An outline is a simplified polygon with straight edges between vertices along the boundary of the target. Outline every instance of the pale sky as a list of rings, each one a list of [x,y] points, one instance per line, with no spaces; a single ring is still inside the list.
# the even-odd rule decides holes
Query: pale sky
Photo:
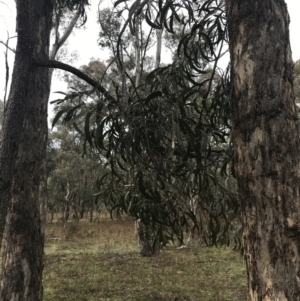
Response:
[[[92,4],[88,12],[88,19],[85,30],[77,30],[69,39],[68,45],[69,52],[77,51],[79,55],[78,61],[72,64],[76,67],[79,67],[84,64],[87,64],[92,57],[98,59],[104,60],[108,58],[108,56],[105,52],[101,51],[97,44],[99,30],[99,26],[96,21],[98,1],[96,0],[91,0]],[[286,0],[291,20],[290,27],[290,37],[293,56],[294,61],[300,59],[300,40],[299,36],[300,30],[300,0]],[[8,32],[11,38],[15,35],[15,2],[11,0],[1,0],[0,5],[0,41],[6,41]],[[5,76],[5,64],[4,55],[5,47],[0,43],[0,99],[3,99],[4,94]],[[66,84],[54,76],[52,83],[52,91],[66,91]],[[13,54],[9,51],[9,58],[10,72],[13,67]],[[101,2],[104,3],[104,7],[111,3],[111,0],[106,0]],[[59,97],[51,92],[51,99],[55,99]],[[12,39],[10,44],[13,48],[16,39]]]

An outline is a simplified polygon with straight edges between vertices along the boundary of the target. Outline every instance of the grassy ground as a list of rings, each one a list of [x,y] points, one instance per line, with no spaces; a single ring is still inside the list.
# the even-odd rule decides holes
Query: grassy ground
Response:
[[[187,249],[178,250],[173,247],[168,248],[158,256],[153,258],[144,258],[139,255],[136,241],[134,235],[134,227],[133,222],[104,220],[99,223],[91,223],[82,221],[78,224],[69,224],[67,230],[63,229],[61,224],[49,224],[46,229],[45,266],[44,271],[44,300],[69,301],[119,301],[148,301],[153,300],[168,301],[242,301],[246,300],[245,294],[246,286],[246,275],[243,260],[238,251],[234,251],[229,248],[221,249],[202,247],[195,242]]]

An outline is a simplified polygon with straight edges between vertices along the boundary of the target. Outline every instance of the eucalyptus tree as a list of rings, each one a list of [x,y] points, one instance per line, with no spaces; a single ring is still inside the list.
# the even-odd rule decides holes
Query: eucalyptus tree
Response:
[[[51,29],[54,4],[54,0],[16,0],[17,14],[17,45],[10,92],[6,108],[6,113],[3,128],[3,134],[0,153],[1,210],[0,221],[0,235],[3,240],[2,277],[1,288],[1,300],[42,300],[42,283],[41,279],[43,266],[42,260],[43,256],[43,234],[41,224],[39,195],[40,179],[43,169],[43,159],[45,155],[47,135],[47,105],[50,87],[50,75],[48,69],[39,67],[37,61],[49,60],[49,41]],[[88,1],[59,1],[61,6],[68,5],[71,9],[78,8],[84,15],[84,6]]]
[[[172,163],[181,163],[174,168],[167,166],[173,171],[185,167],[187,154],[196,156],[196,170],[202,167],[200,158],[202,154],[211,153],[212,146],[204,147],[204,133],[210,129],[213,137],[218,136],[221,140],[228,131],[220,132],[221,128],[215,125],[214,117],[228,114],[228,111],[210,110],[211,118],[203,122],[203,108],[209,108],[210,103],[217,103],[222,109],[229,108],[232,116],[230,121],[234,154],[233,169],[237,180],[244,226],[243,245],[248,277],[248,296],[250,300],[300,300],[299,273],[299,171],[299,134],[293,86],[292,64],[288,28],[289,18],[285,0],[239,0],[209,0],[198,5],[193,1],[158,1],[159,14],[155,16],[149,14],[150,1],[135,1],[129,10],[128,22],[132,28],[141,13],[147,16],[149,25],[155,28],[164,28],[172,33],[174,18],[186,26],[191,26],[191,31],[183,36],[178,46],[178,52],[183,49],[187,64],[162,68],[154,71],[150,77],[153,88],[152,93],[144,99],[135,95],[130,95],[131,113],[138,112],[135,123],[132,118],[130,126],[124,126],[122,134],[129,136],[135,132],[139,134],[130,136],[133,144],[110,141],[112,145],[121,145],[122,159],[130,161],[136,166],[143,160],[148,163],[135,174],[139,184],[140,191],[147,199],[152,201],[145,210],[149,223],[160,216],[153,205],[160,191],[165,191],[167,181],[160,181],[162,173],[156,173],[160,186],[154,192],[152,186],[143,177],[143,173],[151,162],[157,171],[164,170],[160,167],[168,163],[168,150],[179,156]],[[231,60],[230,80],[224,86],[224,90],[212,86],[212,80],[198,81],[195,74],[204,72],[198,60],[199,52],[208,62],[212,54],[214,67],[219,57],[215,50],[228,40]],[[187,103],[193,105],[200,117],[194,126],[184,121],[186,111],[181,103],[189,99]],[[169,104],[176,103],[179,110],[179,115],[160,114],[162,98],[167,99]],[[111,129],[98,137],[98,144],[102,147],[101,141],[114,128],[120,128],[120,119],[116,115],[114,120],[110,117],[103,120],[102,126],[106,123],[111,124]],[[125,206],[129,212],[139,201],[133,190],[130,198],[125,197]],[[190,98],[200,92],[206,82],[209,90],[205,89],[200,107]],[[169,77],[174,76],[178,87],[183,88],[175,94],[166,81]],[[178,136],[176,142],[172,137],[178,133],[178,126],[186,135],[186,144]],[[116,153],[110,150],[109,155],[111,162],[118,162]],[[163,217],[166,221],[174,212],[170,206]],[[169,122],[164,128],[176,133],[169,136],[160,127]],[[155,205],[170,205],[165,200]],[[143,114],[150,114],[151,118],[145,118]],[[157,154],[156,159],[160,157],[161,161],[152,160]],[[213,97],[214,93],[219,94],[217,99]],[[185,10],[183,17],[178,14]],[[127,114],[122,108],[122,116]],[[114,175],[114,179],[119,179],[118,175]],[[123,4],[121,0],[116,5]],[[171,125],[171,120],[177,127]]]
[[[49,51],[49,58],[53,60],[56,58],[58,53],[61,52],[62,48],[66,42],[74,28],[81,14],[80,9],[72,13],[68,8],[59,6],[54,2],[53,26],[51,35],[53,42],[51,49]],[[41,175],[42,179],[40,185],[40,193],[41,211],[42,217],[44,221],[43,224],[45,223],[46,218],[47,196],[47,184],[46,171]],[[9,37],[6,43],[0,41],[6,48],[5,56],[6,62],[6,83],[4,99],[4,106],[6,97],[8,80],[9,80],[9,67],[7,61],[7,51],[10,50],[15,54],[15,50],[9,47],[8,43],[10,39]],[[49,69],[50,77],[49,86],[51,86],[51,81],[52,77],[53,69]],[[44,157],[43,162],[43,168],[46,169],[45,159]],[[62,57],[61,53],[59,56]]]
[[[176,203],[178,191],[191,194],[202,192],[203,183],[210,183],[216,180],[207,169],[213,161],[218,167],[215,171],[221,171],[226,164],[226,150],[214,147],[227,142],[228,126],[232,125],[232,139],[234,151],[234,171],[237,179],[244,223],[244,249],[248,278],[248,293],[250,300],[300,300],[300,291],[298,278],[299,262],[298,238],[299,234],[299,136],[294,96],[292,88],[292,64],[288,28],[288,12],[284,0],[225,0],[225,11],[223,1],[209,0],[202,3],[191,1],[158,1],[158,17],[149,13],[150,1],[134,2],[130,9],[128,23],[131,28],[143,12],[150,26],[172,32],[174,19],[191,28],[178,45],[178,52],[183,49],[187,64],[177,64],[158,69],[149,74],[146,90],[152,92],[147,96],[135,89],[128,95],[126,107],[117,92],[114,97],[98,82],[73,67],[48,59],[48,48],[53,6],[53,0],[17,0],[17,20],[18,40],[12,84],[3,131],[3,142],[0,156],[1,172],[1,223],[3,228],[6,209],[10,207],[6,222],[1,297],[5,300],[41,300],[42,240],[39,220],[38,197],[39,175],[41,167],[41,156],[39,146],[44,144],[46,135],[40,126],[46,115],[46,96],[49,77],[46,67],[61,68],[74,73],[92,85],[103,96],[100,105],[95,106],[95,115],[103,116],[97,120],[97,128],[89,130],[91,113],[87,114],[85,132],[88,141],[107,153],[107,157],[112,173],[110,182],[116,184],[109,193],[110,204],[134,214],[155,228],[161,242],[168,240],[168,229],[176,230],[180,239],[182,227],[188,224],[187,216],[196,223],[194,216],[186,212],[181,203]],[[200,53],[203,58],[214,65],[212,75],[214,75],[221,47],[227,38],[227,25],[231,60],[231,80],[226,79],[214,86],[212,77],[200,81],[198,76],[204,72],[203,65],[198,59]],[[228,219],[226,214],[234,202],[224,189],[216,202],[207,202],[207,216],[210,227],[211,239],[215,241],[221,227],[220,218]],[[135,184],[122,199],[116,196],[116,189],[125,185],[115,166],[121,168],[123,161],[129,163],[134,175]],[[199,115],[196,120],[187,116],[187,109],[191,105]],[[179,182],[188,185],[181,188],[173,180],[188,178],[195,181]],[[73,4],[82,7],[87,2],[74,0]],[[67,113],[70,118],[76,118],[76,110],[72,110]],[[213,196],[212,185],[210,190],[203,190],[209,197]],[[226,119],[230,107],[232,112],[230,124]],[[153,188],[152,178],[156,179],[157,187]],[[62,4],[72,5],[72,0],[66,1]],[[99,179],[101,185],[108,175]],[[207,83],[209,89],[201,90]],[[178,12],[186,10],[181,17]],[[220,126],[220,119],[225,124]]]
[[[235,169],[241,202],[244,225],[244,249],[248,278],[248,291],[250,300],[300,300],[299,268],[300,263],[299,236],[300,219],[299,178],[299,135],[298,120],[293,89],[293,65],[289,39],[289,17],[286,4],[284,0],[250,1],[237,1],[225,0],[228,21],[229,43],[232,71],[232,131]]]
[[[227,37],[220,24],[225,20],[224,12],[226,13],[231,63],[231,78],[228,96],[231,107],[232,140],[234,151],[234,171],[237,181],[244,225],[243,244],[248,276],[248,295],[250,300],[300,300],[300,290],[298,278],[299,264],[299,246],[298,242],[299,226],[299,134],[295,101],[293,90],[292,62],[288,30],[289,18],[286,4],[284,0],[252,1],[245,0],[239,1],[227,0],[223,1],[207,1],[197,10],[192,2],[186,2],[181,8],[186,7],[189,18],[188,23],[195,19],[200,21],[193,28],[191,34],[183,38],[178,48],[186,47],[185,54],[193,69],[198,67],[193,55],[199,51],[206,55],[202,48],[194,47],[193,52],[189,52],[188,42],[196,36],[205,39],[207,47],[213,46],[215,41],[220,42]],[[171,28],[172,19],[178,18],[177,9],[181,1],[167,2],[161,2],[161,11],[165,12],[163,23]],[[158,18],[154,18],[154,25],[159,25]],[[139,6],[135,11],[142,11],[143,7]],[[213,14],[215,22],[208,20]],[[143,3],[146,10],[148,3]],[[216,7],[221,8],[218,14]],[[133,21],[136,13],[132,13]],[[218,36],[217,40],[212,39]]]
[[[124,100],[130,94],[130,90],[135,90],[141,85],[145,86],[145,74],[154,68],[159,67],[162,47],[162,30],[157,30],[156,40],[155,42],[153,29],[148,27],[148,33],[145,29],[145,17],[141,15],[135,24],[134,29],[134,34],[127,29],[124,25],[126,21],[122,10],[114,9],[104,9],[99,11],[99,22],[100,26],[99,45],[109,49],[115,61],[111,62],[116,66],[121,84],[119,84]],[[138,218],[136,224],[136,231],[142,255],[150,256],[159,251],[158,245],[153,249],[151,239],[147,239],[148,235],[147,225],[142,224]],[[154,46],[156,42],[156,49],[155,60],[148,53],[150,48]],[[130,179],[133,175],[129,171],[125,178]],[[122,39],[119,41],[120,32],[123,26]],[[110,74],[114,73],[112,65],[110,69]],[[127,185],[131,185],[127,180]],[[138,93],[146,93],[141,91]],[[127,165],[124,161],[123,164]]]
[[[221,24],[226,16],[221,14],[226,13],[231,63],[231,78],[228,96],[231,106],[232,139],[234,151],[234,172],[237,179],[244,225],[243,244],[248,276],[248,295],[250,300],[300,300],[300,290],[298,278],[299,262],[299,248],[298,244],[299,224],[299,132],[297,121],[297,115],[293,90],[292,62],[288,30],[289,18],[286,3],[282,0],[270,0],[266,1],[252,0],[236,1],[232,0],[218,1],[205,1],[197,10],[193,2],[185,2],[181,9],[185,7],[189,18],[188,23],[195,19],[201,20],[193,28],[190,35],[183,37],[178,48],[185,47],[185,54],[193,70],[198,67],[194,55],[199,51],[206,55],[202,48],[193,47],[190,53],[187,44],[195,37],[199,37],[206,41],[205,45],[209,48],[226,38],[226,32],[222,30]],[[164,13],[163,24],[171,28],[173,19],[178,17],[177,11],[180,1],[169,2],[160,2],[160,11]],[[147,8],[148,3],[143,2],[130,17],[133,21],[137,13]],[[158,18],[154,18],[154,25],[160,26]],[[213,14],[215,22],[208,20]],[[216,7],[221,8],[218,13]]]
[[[215,52],[223,40],[219,37],[224,34],[224,26],[220,20],[210,34],[215,37],[215,45],[207,45],[203,37],[198,38],[192,30],[198,23],[183,24],[183,37],[187,42],[180,42],[178,54],[173,64],[152,71],[136,86],[135,80],[130,80],[131,85],[125,99],[124,94],[110,91],[115,100],[103,102],[100,98],[98,104],[103,103],[92,112],[86,110],[87,114],[85,129],[86,136],[106,157],[111,173],[100,177],[98,183],[100,191],[98,195],[103,198],[109,208],[123,211],[140,219],[148,230],[142,232],[145,241],[149,241],[147,254],[154,253],[156,244],[163,245],[177,237],[182,243],[184,227],[192,227],[201,229],[207,242],[216,244],[220,237],[227,235],[228,224],[237,208],[234,192],[225,188],[222,184],[221,175],[225,173],[227,164],[231,157],[227,116],[228,106],[228,78],[221,79],[215,65],[211,72],[207,67],[209,62],[214,59]],[[122,61],[123,40],[128,43],[126,25],[130,25],[132,35],[138,34],[133,20],[129,19],[122,26],[117,22],[112,21],[111,27],[102,25],[103,33],[120,32],[118,39],[110,35],[108,44],[103,43],[102,36],[99,43],[112,48],[121,62],[119,66],[129,79],[129,73]],[[58,115],[65,114],[65,121],[70,123],[79,115],[84,113],[85,106],[76,107],[76,103],[67,110],[63,108]],[[189,200],[197,197],[201,214],[201,220],[196,221],[196,215],[190,210]],[[141,16],[152,14],[154,4],[149,2],[149,7],[142,8],[137,22],[141,21]],[[174,33],[172,23],[163,25],[169,32]],[[184,57],[184,53],[189,53],[197,62],[192,61]],[[96,124],[90,122],[91,114],[98,117]],[[151,25],[162,26],[151,22],[149,17],[142,17]],[[126,5],[121,11],[128,10]],[[159,12],[159,6],[154,11]],[[136,15],[132,12],[131,18]]]

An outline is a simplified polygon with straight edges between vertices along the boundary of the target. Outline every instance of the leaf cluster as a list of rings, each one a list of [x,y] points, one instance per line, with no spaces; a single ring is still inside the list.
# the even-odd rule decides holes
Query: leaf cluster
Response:
[[[68,8],[69,10],[73,11],[78,10],[81,12],[81,16],[83,19],[83,24],[86,22],[87,18],[85,8],[86,10],[86,6],[90,5],[89,0],[56,0],[56,2],[59,8],[62,9]]]

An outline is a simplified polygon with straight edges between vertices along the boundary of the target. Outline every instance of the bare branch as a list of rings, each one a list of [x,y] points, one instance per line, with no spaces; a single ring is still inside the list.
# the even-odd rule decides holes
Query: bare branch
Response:
[[[2,41],[0,41],[0,44],[4,44],[2,45],[6,46],[6,48],[13,52],[15,54],[16,53],[15,49],[12,48],[8,46],[8,42],[6,43],[5,43]]]
[[[53,60],[55,57],[58,51],[61,47],[66,41],[70,35],[81,13],[80,10],[77,10],[77,11],[74,15],[65,31],[60,39],[58,36],[58,27],[59,23],[58,21],[58,17],[57,15],[56,24],[56,36],[55,43],[52,48],[50,55],[50,59]]]

